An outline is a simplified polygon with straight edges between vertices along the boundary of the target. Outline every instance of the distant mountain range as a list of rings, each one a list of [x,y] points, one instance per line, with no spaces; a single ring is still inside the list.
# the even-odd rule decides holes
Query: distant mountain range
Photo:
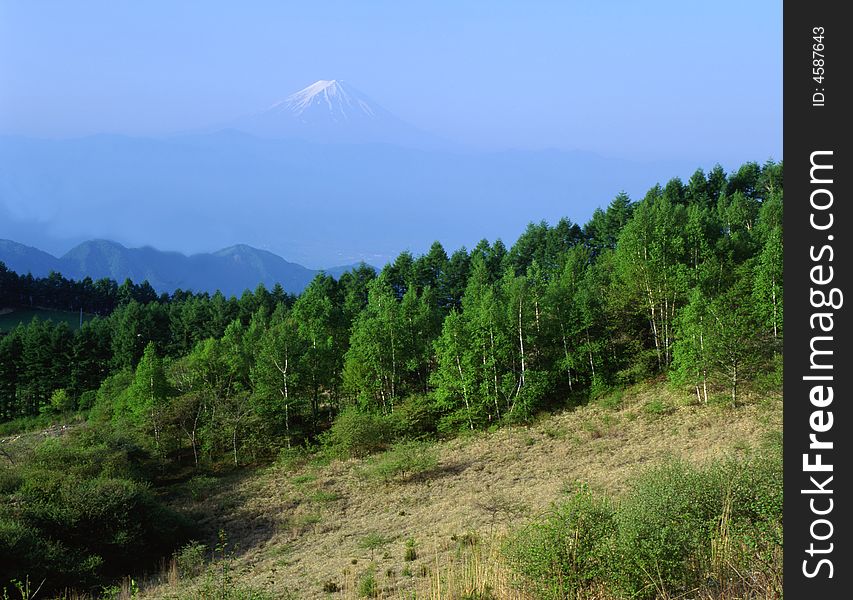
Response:
[[[88,276],[94,279],[109,278],[121,283],[128,278],[137,283],[147,280],[158,292],[172,292],[177,289],[213,292],[220,289],[226,296],[239,295],[246,289],[254,290],[261,282],[270,290],[277,282],[289,293],[300,293],[319,272],[288,261],[270,252],[245,245],[237,245],[211,253],[204,253],[187,256],[181,253],[161,251],[150,247],[128,248],[115,242],[104,240],[91,240],[78,245],[59,258],[41,250],[12,241],[0,239],[0,260],[11,270],[21,274],[31,273],[34,277],[44,277],[54,270],[66,277],[80,280]],[[336,278],[358,265],[349,265],[326,269],[326,273]]]
[[[583,225],[596,207],[607,205],[621,190],[638,200],[654,185],[675,176],[688,177],[700,165],[684,162],[636,162],[603,157],[588,152],[559,150],[482,152],[450,145],[401,120],[349,84],[336,80],[320,80],[263,110],[204,131],[153,139],[106,134],[70,139],[40,139],[0,135],[0,236],[55,252],[77,241],[95,238],[113,239],[131,247],[145,244],[179,250],[210,247],[212,239],[224,244],[247,243],[308,264],[385,263],[405,249],[422,253],[437,239],[449,250],[476,244],[481,238],[514,240],[530,221],[548,220],[552,223],[565,216]],[[180,270],[161,277],[163,287],[187,279]]]

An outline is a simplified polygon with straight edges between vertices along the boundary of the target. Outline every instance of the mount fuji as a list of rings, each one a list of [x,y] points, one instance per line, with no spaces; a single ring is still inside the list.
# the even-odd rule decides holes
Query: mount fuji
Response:
[[[153,246],[193,254],[219,247],[248,244],[310,266],[358,263],[384,264],[404,249],[424,252],[436,238],[448,249],[475,245],[480,238],[513,240],[530,220],[545,219],[553,223],[567,215],[580,224],[621,190],[638,199],[664,175],[689,177],[697,165],[681,162],[632,162],[579,151],[545,150],[482,151],[454,146],[407,123],[341,80],[320,80],[255,114],[209,129],[155,139],[103,134],[71,139],[44,139],[0,135],[0,236],[61,255],[72,244],[93,238],[110,239],[131,246]],[[183,277],[160,278],[164,286]]]
[[[245,116],[227,124],[227,128],[266,138],[289,138],[318,143],[382,143],[410,147],[434,149],[444,144],[434,136],[400,119],[355,88],[341,80],[320,80],[272,104],[265,110]]]

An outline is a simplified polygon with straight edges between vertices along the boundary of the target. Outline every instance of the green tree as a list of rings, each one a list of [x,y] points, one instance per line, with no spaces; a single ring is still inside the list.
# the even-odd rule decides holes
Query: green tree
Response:
[[[111,340],[112,350],[112,367],[117,370],[124,368],[134,368],[142,356],[146,346],[151,340],[150,334],[153,327],[149,320],[149,315],[142,304],[130,297],[126,301],[122,300],[121,306],[110,316],[112,336]],[[123,287],[130,283],[129,279]]]
[[[743,300],[749,298],[749,290],[746,278],[742,276],[737,283],[721,294],[710,303],[708,309],[713,325],[713,334],[708,338],[707,345],[709,357],[718,372],[726,378],[731,394],[731,403],[733,407],[737,405],[739,386],[754,373],[761,360],[761,342],[755,334],[757,328],[750,303]]]
[[[756,267],[753,290],[753,297],[758,319],[763,329],[772,332],[772,336],[774,351],[779,351],[781,344],[783,324],[783,248],[781,227],[776,227],[771,230],[766,239]]]
[[[44,321],[34,318],[32,322],[22,330],[21,367],[18,380],[17,393],[22,414],[31,416],[38,415],[43,408],[49,407],[49,400],[55,389],[68,388],[72,335],[65,322],[55,326],[49,321]]]
[[[434,288],[427,286],[419,293],[413,288],[408,289],[399,306],[400,334],[400,351],[399,355],[402,366],[400,382],[399,396],[403,397],[412,393],[427,392],[429,375],[433,360],[433,342],[441,331],[442,315]]]
[[[23,372],[23,326],[18,326],[11,332],[0,338],[0,422],[13,419],[22,414],[23,408],[20,404],[18,389]]]
[[[462,299],[467,282],[470,269],[470,257],[464,246],[456,251],[451,255],[446,269],[440,282],[438,290],[439,296],[439,303],[444,309],[449,311],[452,308],[460,309],[462,305]]]
[[[368,306],[360,313],[353,326],[349,349],[345,355],[344,378],[345,387],[356,396],[363,408],[370,410],[378,409],[387,414],[391,412],[398,397],[400,378],[404,365],[401,361],[402,327],[399,305],[394,290],[384,273],[369,286]]]
[[[167,378],[174,395],[169,402],[166,413],[167,425],[180,430],[185,436],[191,447],[193,453],[194,465],[199,466],[199,448],[202,442],[201,435],[209,405],[208,397],[201,388],[198,374],[191,364],[190,357],[183,357],[171,362],[167,370]]]
[[[55,414],[61,414],[71,412],[75,407],[75,403],[73,397],[71,397],[65,389],[61,388],[54,391],[50,398],[49,411]]]
[[[142,356],[136,368],[134,377],[126,395],[126,407],[130,418],[132,422],[141,426],[153,434],[156,451],[160,454],[161,448],[164,418],[164,414],[170,393],[170,388],[167,381],[162,360],[158,355],[154,343],[150,341],[146,346]]]
[[[419,257],[415,260],[412,269],[412,279],[417,289],[419,294],[426,288],[439,289],[440,283],[444,278],[449,264],[449,259],[442,245],[438,241],[434,241],[427,254]]]
[[[451,422],[463,420],[468,428],[473,430],[475,418],[474,407],[474,391],[478,386],[475,367],[470,362],[475,353],[471,345],[471,340],[462,314],[453,309],[445,319],[440,337],[435,342],[435,350],[437,366],[430,381],[435,388],[435,399],[437,407],[443,412],[450,414]]]
[[[290,447],[295,433],[293,425],[294,421],[299,422],[303,405],[303,380],[301,368],[305,358],[306,345],[304,340],[299,334],[298,324],[292,314],[288,314],[282,306],[282,313],[273,319],[273,324],[265,331],[260,340],[257,359],[251,372],[254,391],[254,404],[267,430],[283,426],[287,446]]]
[[[673,340],[673,324],[677,308],[683,302],[687,289],[687,277],[685,261],[685,228],[687,220],[686,207],[669,202],[657,188],[650,191],[646,198],[636,207],[633,217],[620,234],[617,250],[617,267],[624,288],[634,299],[637,306],[644,304],[650,328],[659,367],[662,371],[670,365]]]
[[[225,414],[229,395],[233,392],[232,381],[233,373],[229,370],[220,343],[215,339],[209,338],[198,343],[186,358],[186,372],[181,374],[183,380],[178,389],[184,394],[197,392],[201,394],[200,400],[209,406],[209,410],[203,411],[205,417],[200,426],[194,419],[195,432],[191,434],[194,439],[201,438],[200,447],[209,454],[225,445],[223,433],[225,428]]]
[[[714,325],[705,295],[699,288],[694,288],[691,293],[690,301],[680,312],[677,329],[677,339],[672,350],[674,355],[672,377],[678,382],[689,383],[694,387],[698,401],[703,404],[708,403],[708,383],[709,373],[713,367],[710,354],[713,344],[709,344],[709,339],[715,333],[712,329]]]
[[[74,336],[71,351],[70,377],[68,391],[78,399],[85,391],[96,390],[107,375],[111,357],[111,338],[108,320],[97,317],[84,323]]]
[[[336,400],[340,381],[343,358],[346,348],[346,327],[336,281],[332,278],[321,274],[313,280],[294,304],[292,314],[299,328],[299,334],[305,344],[303,363],[304,383],[308,392],[311,405],[312,420],[316,423],[319,414],[321,401],[324,391],[328,393],[332,401]]]
[[[512,353],[511,331],[506,321],[506,313],[500,288],[494,284],[486,258],[480,254],[473,254],[471,265],[471,271],[462,301],[463,309],[462,314],[470,344],[467,349],[470,355],[463,355],[472,372],[471,400],[478,405],[478,412],[484,415],[488,421],[496,421],[509,407],[509,399],[503,388],[504,378]]]
[[[584,226],[584,236],[588,247],[592,249],[593,253],[597,254],[606,249],[614,249],[621,230],[630,219],[633,212],[633,206],[627,193],[622,191],[613,199],[605,211],[599,208],[594,211],[591,220]]]
[[[368,299],[368,284],[376,278],[376,272],[374,268],[362,262],[354,269],[343,274],[338,281],[343,298],[343,304],[342,309],[345,326],[350,326],[360,311],[366,307]]]
[[[578,300],[579,287],[591,260],[591,251],[587,246],[577,245],[567,252],[562,269],[549,282],[545,294],[545,301],[548,307],[546,314],[549,321],[549,328],[553,333],[558,354],[555,364],[556,368],[565,373],[569,390],[573,390],[585,362],[579,351],[584,330],[581,319],[581,313]]]

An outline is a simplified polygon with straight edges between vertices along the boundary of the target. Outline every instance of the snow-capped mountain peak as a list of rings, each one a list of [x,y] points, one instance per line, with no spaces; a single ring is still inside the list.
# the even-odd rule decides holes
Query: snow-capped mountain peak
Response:
[[[378,143],[393,144],[407,147],[428,148],[443,147],[445,143],[401,120],[377,103],[349,84],[339,79],[319,80],[277,102],[265,110],[242,117],[228,124],[228,128],[267,138],[288,138],[323,143]]]
[[[273,105],[269,110],[273,111],[288,112],[305,122],[309,122],[324,118],[334,121],[357,119],[376,119],[377,112],[364,95],[339,80],[320,80],[303,89],[288,96],[283,100]]]

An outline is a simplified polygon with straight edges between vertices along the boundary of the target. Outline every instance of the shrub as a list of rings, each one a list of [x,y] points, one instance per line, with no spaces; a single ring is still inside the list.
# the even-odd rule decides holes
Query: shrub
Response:
[[[627,590],[639,597],[651,595],[662,589],[679,589],[693,583],[701,572],[701,564],[704,560],[705,542],[709,539],[716,510],[722,503],[715,485],[703,478],[701,474],[683,463],[674,462],[648,471],[637,480],[620,508],[618,517],[619,527],[618,545],[620,560],[618,579]]]
[[[489,584],[485,584],[482,590],[472,590],[460,596],[460,600],[498,600],[498,596],[493,591]]]
[[[36,416],[31,416],[21,417],[0,423],[0,436],[12,435],[29,431],[41,430],[51,426],[55,423],[55,419],[54,415],[46,414],[40,414]]]
[[[726,565],[717,564],[716,567],[734,567],[733,572],[748,572],[750,562],[756,558],[765,565],[771,565],[779,560],[782,546],[782,476],[781,459],[775,455],[756,457],[743,464],[732,462],[720,466],[722,473],[721,480],[725,483],[727,512],[725,522],[721,521],[716,534],[719,542],[725,546],[726,554],[718,558],[725,559]]]
[[[651,400],[644,406],[644,410],[647,414],[655,416],[660,416],[672,413],[673,409],[662,400],[656,398]]]
[[[189,495],[194,501],[205,500],[216,487],[217,483],[217,479],[207,475],[200,474],[192,477],[185,485],[186,490]]]
[[[592,495],[587,488],[583,487],[566,502],[556,507],[544,520],[533,523],[509,538],[504,547],[504,553],[513,569],[522,576],[525,585],[535,597],[551,599],[575,598],[594,582],[604,579],[611,567],[609,558],[612,538],[615,532],[614,512],[609,503]]]
[[[566,503],[555,508],[549,515],[508,537],[503,553],[525,587],[537,598],[570,598],[595,597],[604,588],[617,595],[633,598],[679,597],[689,591],[708,590],[708,585],[726,585],[724,597],[764,597],[770,588],[781,594],[780,572],[782,541],[782,462],[779,452],[738,462],[733,460],[698,468],[676,461],[651,469],[638,477],[620,503],[613,506],[582,488]]]
[[[366,549],[371,551],[371,558],[376,550],[388,544],[390,540],[378,533],[372,532],[360,540],[359,545],[360,548]]]
[[[410,538],[406,541],[404,557],[404,561],[411,562],[417,559],[417,553],[416,542],[414,538]]]
[[[428,396],[422,395],[411,395],[396,406],[388,418],[395,438],[405,438],[417,440],[428,438],[437,431],[438,414],[434,404]]]
[[[78,409],[82,411],[86,411],[91,409],[94,405],[97,399],[97,390],[87,390],[82,393],[78,402]]]
[[[179,575],[186,578],[197,576],[203,571],[207,549],[207,546],[196,541],[192,541],[181,548],[174,556]]]
[[[459,434],[465,434],[470,432],[470,425],[469,414],[467,410],[462,409],[454,411],[442,416],[437,423],[437,431],[442,435],[447,436],[451,436]]]
[[[636,481],[618,512],[620,569],[614,574],[619,585],[635,597],[654,597],[662,589],[674,592],[702,586],[710,576],[720,581],[722,573],[738,575],[748,585],[754,571],[760,571],[776,559],[781,548],[782,500],[781,459],[777,457],[757,457],[744,462],[717,463],[699,470],[677,461],[648,471]]]
[[[309,455],[308,451],[303,446],[295,446],[291,447],[286,447],[281,449],[277,458],[275,465],[287,471],[292,471],[303,465],[307,462]]]
[[[513,423],[522,423],[529,422],[537,412],[543,408],[548,397],[552,395],[554,388],[553,376],[550,372],[529,370],[525,376],[525,384],[521,388],[510,412],[504,416],[507,421]]]
[[[123,575],[171,552],[174,543],[181,540],[188,529],[185,521],[159,503],[142,474],[147,472],[145,453],[138,453],[135,446],[103,433],[83,430],[65,437],[46,440],[15,471],[15,486],[6,486],[10,501],[0,497],[0,582],[26,574],[35,580],[48,579],[43,592],[47,594],[63,588],[89,588],[105,578]]]
[[[428,471],[436,466],[438,462],[435,450],[428,442],[410,442],[396,443],[392,449],[372,459],[362,471],[363,475],[369,479],[381,480],[387,482],[395,478],[409,478]]]
[[[41,410],[54,414],[62,414],[74,410],[75,404],[73,397],[67,393],[66,389],[56,389],[51,396],[48,405],[44,406]]]
[[[317,503],[330,503],[341,499],[342,495],[336,491],[316,490],[308,496],[308,500]]]
[[[385,448],[392,438],[392,431],[388,420],[383,416],[371,413],[361,413],[354,407],[344,409],[338,416],[329,430],[322,435],[323,448],[332,456],[338,458],[361,457]]]
[[[764,369],[760,369],[753,379],[752,385],[758,391],[766,394],[770,392],[781,391],[783,380],[783,365],[782,354],[775,354]]]
[[[596,399],[595,403],[604,408],[612,410],[618,410],[622,404],[624,393],[624,388],[620,388],[609,393],[603,395]]]
[[[189,591],[173,595],[166,595],[167,600],[273,600],[273,596],[266,592],[236,583],[228,577],[215,577],[209,571],[201,585]],[[284,595],[278,595],[275,597],[288,599],[295,598],[284,589]]]
[[[133,372],[129,369],[125,369],[107,377],[101,384],[96,393],[96,397],[89,414],[89,419],[94,422],[104,422],[112,420],[115,415],[115,408],[119,406],[122,398],[133,379]]]
[[[23,483],[23,479],[20,473],[10,468],[0,465],[0,495],[9,494],[13,492]]]
[[[315,482],[318,478],[317,474],[312,472],[313,473],[305,473],[295,476],[290,479],[291,483],[296,486],[300,486],[311,483]]]
[[[373,567],[361,576],[358,586],[358,593],[359,597],[372,598],[378,597],[379,593],[379,587],[375,577],[375,571]]]

